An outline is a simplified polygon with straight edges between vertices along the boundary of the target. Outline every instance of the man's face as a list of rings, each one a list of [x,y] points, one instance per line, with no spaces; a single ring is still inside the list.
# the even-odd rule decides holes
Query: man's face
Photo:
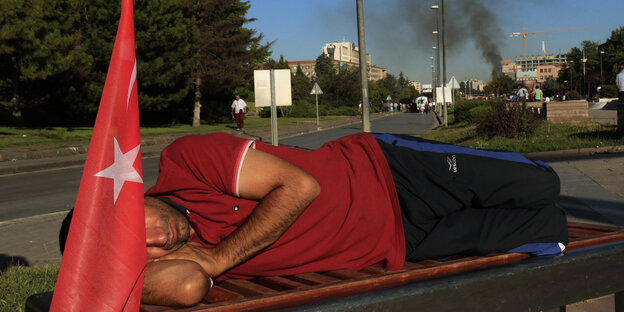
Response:
[[[147,260],[155,259],[171,253],[183,246],[187,241],[190,235],[191,227],[188,221],[182,213],[157,199],[146,197],[145,204],[146,245],[147,249]]]
[[[236,96],[236,100],[240,100],[240,96]]]

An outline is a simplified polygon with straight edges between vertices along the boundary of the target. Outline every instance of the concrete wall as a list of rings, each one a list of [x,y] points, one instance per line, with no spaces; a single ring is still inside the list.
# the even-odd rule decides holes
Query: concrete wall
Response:
[[[617,116],[618,132],[623,133],[624,133],[624,104],[618,104],[617,109]]]
[[[546,117],[546,120],[554,122],[584,121],[589,119],[589,109],[588,102],[584,100],[571,100],[568,101],[544,102],[542,107]]]

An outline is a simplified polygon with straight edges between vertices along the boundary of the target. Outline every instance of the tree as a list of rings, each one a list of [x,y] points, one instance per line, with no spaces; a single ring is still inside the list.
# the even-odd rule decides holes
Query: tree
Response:
[[[266,61],[263,67],[265,69],[290,69],[289,64],[288,66],[288,61],[285,60],[283,55],[280,55],[280,59],[277,63],[274,59],[270,58]]]
[[[619,66],[624,65],[624,26],[612,31],[611,35],[604,44],[600,46],[600,49],[605,52],[603,55],[603,62],[604,80],[610,83],[613,83],[615,76],[620,72]]]
[[[192,108],[188,101],[191,101],[190,95],[193,90],[192,85],[188,82],[189,74],[193,68],[192,63],[187,61],[191,54],[192,41],[188,35],[191,31],[176,0],[155,0],[153,1],[138,1],[135,6],[135,20],[137,55],[139,101],[141,109],[141,115],[143,122],[153,122],[168,118],[173,123],[179,120],[190,121],[188,111]]]
[[[238,0],[220,0],[206,1],[184,0],[180,2],[191,40],[189,61],[192,69],[188,74],[194,90],[193,126],[199,126],[202,99],[206,103],[205,108],[209,117],[216,118],[227,114],[230,108],[222,104],[232,98],[233,90],[252,75],[252,65],[259,60],[264,60],[269,54],[269,48],[271,44],[261,45],[262,35],[257,35],[254,30],[243,27],[246,23],[256,20],[244,17],[250,6],[248,2],[242,2]],[[202,98],[202,93],[211,95],[207,100]]]
[[[560,88],[558,83],[557,83],[550,75],[542,85],[542,89],[544,93],[544,96],[549,97],[550,97],[560,92],[559,88]]]
[[[505,93],[509,94],[513,93],[515,84],[514,80],[510,77],[506,75],[499,75],[495,77],[494,76],[493,80],[488,83],[485,87],[485,91],[489,94],[494,94],[499,96]]]
[[[384,78],[379,81],[380,85],[385,92],[387,92],[384,97],[385,99],[389,94],[393,100],[397,101],[401,98],[400,95],[400,90],[397,78],[393,75],[391,74],[387,74],[385,78]]]
[[[80,13],[81,1],[42,0],[33,0],[25,4],[21,1],[0,1],[0,61],[2,68],[0,75],[0,91],[2,106],[11,108],[14,119],[19,122],[23,118],[31,124],[40,124],[50,120],[74,120],[76,112],[70,109],[84,94],[80,93],[80,85],[86,81],[93,63],[93,58],[87,53],[87,49],[83,42],[84,30],[82,17]],[[59,16],[58,12],[64,12],[64,16]],[[76,82],[68,85],[66,81]]]
[[[320,78],[327,75],[335,74],[335,67],[330,57],[324,54],[322,54],[317,57],[315,67],[316,76]]]
[[[310,92],[312,88],[312,83],[306,76],[303,72],[301,66],[299,65],[296,72],[292,78],[291,77],[292,87],[293,101],[303,101],[310,98]]]

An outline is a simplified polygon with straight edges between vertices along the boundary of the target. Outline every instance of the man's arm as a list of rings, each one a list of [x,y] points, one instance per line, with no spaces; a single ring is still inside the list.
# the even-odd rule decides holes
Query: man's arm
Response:
[[[209,276],[218,276],[233,267],[243,262],[275,242],[290,226],[320,192],[320,187],[316,180],[306,172],[290,163],[267,153],[250,149],[247,154],[243,163],[239,180],[239,189],[240,197],[259,201],[253,212],[244,223],[214,248],[207,248],[195,243],[188,243],[177,251],[160,259],[184,259],[197,262]]]
[[[145,276],[143,283],[141,303],[171,306],[191,306],[200,303],[209,291],[212,285],[212,281],[206,274],[198,263],[186,260],[165,260],[161,261],[149,262],[146,267]]]

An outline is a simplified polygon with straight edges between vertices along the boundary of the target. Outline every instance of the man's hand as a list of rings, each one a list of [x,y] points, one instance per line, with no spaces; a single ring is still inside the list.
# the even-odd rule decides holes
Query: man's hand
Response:
[[[187,242],[184,246],[172,253],[159,258],[155,261],[166,260],[189,260],[197,263],[201,266],[205,273],[212,277],[216,277],[223,273],[225,269],[219,267],[219,265],[215,259],[212,248],[207,248],[196,242]]]

